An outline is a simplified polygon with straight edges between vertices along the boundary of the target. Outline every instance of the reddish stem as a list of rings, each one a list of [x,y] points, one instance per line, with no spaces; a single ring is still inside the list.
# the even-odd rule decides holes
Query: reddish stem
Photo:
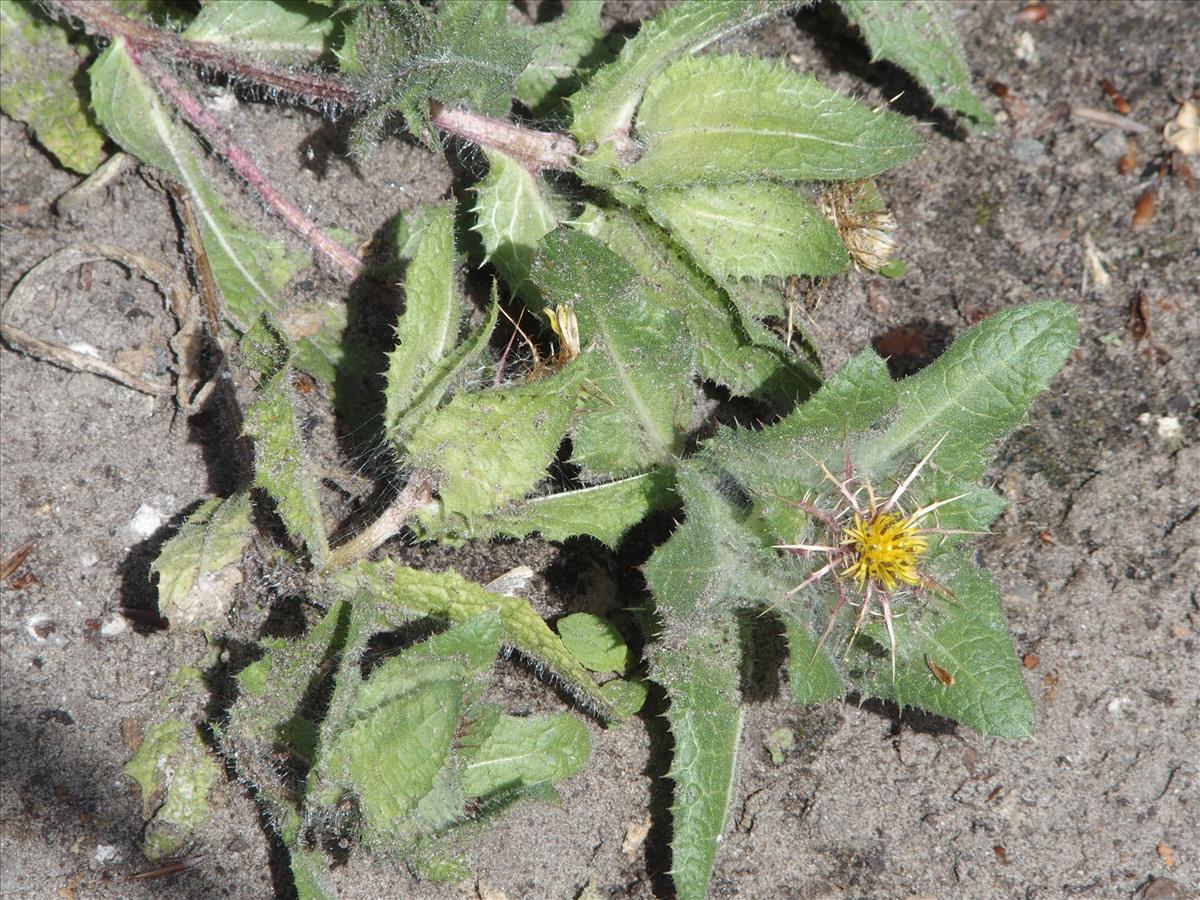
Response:
[[[347,279],[352,280],[360,274],[363,264],[354,254],[326,234],[293,203],[276,189],[243,148],[233,141],[226,128],[209,113],[207,109],[153,59],[139,54],[131,47],[131,59],[152,77],[159,87],[176,105],[207,142],[260,196],[276,213],[292,231],[333,264]]]
[[[294,72],[254,64],[241,59],[221,47],[206,42],[185,40],[172,32],[144,24],[120,14],[106,2],[99,0],[45,0],[47,7],[81,23],[85,32],[110,38],[123,37],[131,47],[145,48],[193,64],[294,96],[318,107],[334,106],[352,108],[358,105],[359,93],[326,74]]]

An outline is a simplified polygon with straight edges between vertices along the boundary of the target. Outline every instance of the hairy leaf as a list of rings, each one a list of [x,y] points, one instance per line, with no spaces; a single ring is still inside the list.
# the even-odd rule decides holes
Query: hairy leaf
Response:
[[[198,218],[204,247],[224,300],[225,312],[240,331],[245,329],[264,311],[279,312],[278,291],[305,262],[304,257],[288,251],[283,243],[263,237],[238,215],[226,209],[219,195],[211,188],[212,178],[202,162],[204,154],[196,138],[177,125],[142,72],[132,63],[123,39],[115,40],[90,68],[93,109],[104,128],[125,150],[177,179],[186,188]]]
[[[1010,308],[994,315],[965,333],[934,364],[898,384],[901,415],[864,461],[864,465],[876,466],[919,444],[929,444],[945,435],[937,456],[938,467],[971,481],[981,476],[990,457],[990,449],[1024,420],[1028,406],[1047,387],[1076,343],[1078,327],[1073,309],[1060,301],[1043,301]]]
[[[685,189],[650,192],[645,201],[648,212],[675,236],[702,269],[719,281],[728,278],[804,275],[817,276],[834,274],[848,268],[850,259],[834,225],[822,215],[817,206],[789,186],[768,182],[717,186],[699,185]]]
[[[470,530],[474,517],[491,513],[528,494],[543,477],[571,423],[582,378],[582,370],[570,366],[564,372],[530,383],[457,394],[443,407],[429,414],[408,442],[408,464],[420,470],[436,473],[440,508],[435,515],[443,518],[448,531]]]
[[[126,764],[123,772],[137,782],[142,792],[145,817],[149,820],[143,837],[142,850],[149,860],[159,859],[180,848],[196,828],[203,824],[209,815],[208,794],[220,775],[220,766],[207,752],[197,730],[191,723],[176,719],[170,719],[150,726],[135,756]]]
[[[265,490],[275,502],[277,510],[290,534],[304,541],[315,564],[319,567],[328,559],[329,549],[315,482],[310,474],[295,409],[291,383],[290,346],[281,331],[264,315],[244,337],[241,346],[244,362],[261,375],[257,399],[247,411],[244,426],[246,434],[253,438],[255,457],[255,484]]]
[[[607,620],[589,613],[577,613],[563,617],[555,624],[565,646],[590,671],[623,673],[629,664],[629,649],[620,632]]]
[[[21,0],[9,0],[0,5],[0,41],[4,48],[0,56],[0,109],[5,114],[30,126],[39,141],[63,166],[83,174],[91,173],[104,159],[104,136],[96,127],[87,110],[77,82],[82,59],[61,27],[38,19],[32,12],[32,4]]]
[[[859,28],[872,52],[872,59],[885,58],[907,70],[930,95],[936,105],[964,114],[981,124],[991,124],[994,120],[971,91],[971,79],[962,44],[954,25],[949,4],[933,0],[839,0],[839,5],[851,23]]]
[[[544,115],[559,100],[577,89],[589,63],[602,47],[604,32],[600,22],[603,5],[592,0],[569,0],[560,16],[547,23],[534,26],[521,32],[532,44],[531,61],[518,77],[516,83],[516,97],[538,115]]]
[[[462,777],[463,791],[470,796],[486,797],[502,791],[525,787],[539,783],[560,781],[580,771],[590,755],[591,741],[586,725],[567,714],[524,718],[502,715],[481,728],[477,726],[468,731],[461,744],[465,762]]]
[[[477,204],[473,210],[476,215],[474,229],[481,235],[487,260],[493,261],[512,293],[524,296],[536,289],[528,281],[534,253],[540,240],[557,226],[559,217],[552,204],[545,185],[515,160],[505,154],[485,148],[483,152],[489,163],[488,175],[475,186]]]
[[[428,102],[431,98],[446,104],[463,103],[478,112],[493,114],[507,113],[513,81],[531,60],[530,44],[495,14],[496,4],[483,0],[459,0],[430,9],[420,4],[395,2],[361,4],[352,26],[348,27],[346,43],[341,55],[342,68],[367,105],[367,111],[356,127],[356,143],[361,153],[366,141],[377,138],[391,113],[401,112],[411,133],[431,142],[436,138],[429,124]]]
[[[731,296],[695,269],[695,264],[680,253],[665,232],[649,221],[620,210],[589,206],[573,225],[603,241],[616,254],[634,266],[659,302],[683,316],[694,343],[695,365],[701,377],[725,386],[735,395],[771,397],[790,404],[807,396],[820,382],[819,376],[806,361],[796,357],[770,332],[748,316],[743,315]]]
[[[431,681],[380,707],[336,735],[328,753],[324,773],[330,782],[352,788],[363,817],[365,841],[380,846],[408,837],[415,824],[409,819],[419,802],[433,792],[438,774],[451,762],[451,744],[463,710],[463,685],[454,681]]]
[[[408,268],[405,283],[405,310],[396,327],[396,347],[389,355],[386,376],[384,424],[385,433],[394,439],[408,437],[395,434],[403,416],[409,419],[406,430],[409,434],[418,423],[413,416],[406,416],[428,382],[431,369],[452,351],[456,345],[463,310],[454,279],[454,248],[453,231],[454,203],[437,206],[421,236],[419,246]]]
[[[390,562],[360,563],[334,576],[335,582],[340,588],[378,598],[384,605],[380,607],[381,627],[396,627],[409,619],[431,616],[458,624],[493,610],[499,611],[503,642],[556,674],[575,697],[607,716],[612,712],[592,679],[525,599],[494,594],[452,572],[436,573],[416,570]]]
[[[251,2],[211,3],[204,6],[181,35],[187,39],[231,47],[238,52],[292,64],[304,59],[315,60],[328,50],[335,23],[327,8],[303,0],[251,0]]]
[[[573,432],[573,460],[580,464],[589,479],[619,478],[658,465],[673,465],[692,417],[692,350],[680,315],[651,302],[634,269],[598,241],[576,230],[562,227],[546,237],[535,260],[533,279],[547,305],[571,305],[577,317],[583,354],[575,367],[587,373],[588,409],[580,416]]]
[[[725,827],[735,779],[737,753],[743,719],[738,688],[738,662],[740,655],[735,628],[711,622],[706,628],[692,632],[678,649],[656,651],[652,677],[666,688],[670,703],[667,716],[674,742],[674,753],[669,776],[675,784],[672,806],[671,873],[679,900],[701,900],[705,898],[718,844]]]
[[[937,602],[937,609],[916,610],[896,623],[898,650],[911,664],[899,667],[895,683],[891,679],[888,636],[873,622],[867,632],[876,647],[855,660],[861,668],[851,674],[863,695],[889,699],[901,707],[916,707],[959,721],[983,734],[1022,739],[1033,735],[1034,707],[1026,689],[999,601],[999,594],[990,575],[975,565],[969,552],[951,550],[928,564],[955,599]],[[931,662],[950,674],[953,683],[943,684],[928,667]]]
[[[614,134],[627,136],[634,113],[650,81],[676,58],[685,54],[693,54],[731,35],[757,26],[773,16],[782,15],[798,4],[773,2],[769,0],[690,0],[670,8],[642,25],[639,33],[623,47],[617,60],[596,73],[583,90],[571,98],[574,115],[571,131],[581,143],[608,141]]]
[[[875,110],[821,86],[815,79],[766,60],[732,56],[710,56],[678,60],[651,83],[637,115],[636,132],[645,152],[624,173],[646,188],[674,187],[699,182],[720,184],[762,178],[797,181],[868,178],[913,158],[921,148],[921,140],[906,119],[888,110]]]
[[[266,758],[281,749],[299,754],[302,759],[311,762],[316,751],[315,732],[310,722],[300,726],[301,704],[306,694],[313,690],[327,667],[344,646],[349,619],[349,604],[339,601],[333,604],[320,621],[306,635],[294,641],[272,638],[261,640],[264,656],[237,674],[239,696],[230,711],[228,724],[221,731],[222,744],[232,751],[230,755],[244,765],[253,757]],[[254,772],[242,770],[243,777],[254,777]]]
[[[669,468],[656,468],[648,472],[623,479],[521,500],[489,515],[474,517],[469,530],[452,533],[457,537],[480,540],[497,535],[523,537],[536,532],[551,541],[562,541],[578,535],[590,535],[614,549],[626,533],[652,511],[666,507],[677,501],[673,491],[673,474]],[[420,529],[419,534],[423,539],[450,536]]]
[[[223,619],[233,602],[232,590],[243,580],[240,564],[244,550],[251,536],[249,491],[242,491],[227,499],[210,499],[190,516],[174,537],[165,544],[150,569],[159,576],[158,593],[160,613],[171,621],[173,626],[212,625]]]

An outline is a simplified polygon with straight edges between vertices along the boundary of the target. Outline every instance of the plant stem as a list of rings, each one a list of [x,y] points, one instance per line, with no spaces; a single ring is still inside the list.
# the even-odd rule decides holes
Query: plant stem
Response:
[[[206,42],[185,40],[172,32],[142,23],[122,15],[107,3],[100,0],[45,0],[46,6],[80,23],[87,33],[110,38],[123,37],[130,46],[159,52],[172,58],[224,73],[237,80],[246,81],[288,94],[317,107],[355,108],[359,99],[356,91],[325,74],[283,70],[255,64],[239,58],[224,48]]]
[[[147,50],[225,74],[236,80],[255,84],[299,99],[322,110],[333,108],[355,109],[361,106],[361,97],[355,89],[326,73],[287,71],[249,62],[221,47],[205,42],[184,40],[174,33],[127,18],[101,0],[44,0],[48,7],[80,23],[88,33],[109,38],[123,37],[132,51]],[[449,108],[436,100],[430,100],[431,122],[444,132],[512,156],[533,173],[546,169],[570,171],[579,147],[569,135],[522,127],[506,120],[482,115],[463,108]]]
[[[506,120],[482,115],[463,108],[448,108],[436,100],[430,100],[431,121],[441,130],[481,146],[497,150],[511,156],[534,174],[543,169],[571,171],[578,146],[572,138],[562,133],[538,131],[516,125]]]
[[[142,56],[130,47],[131,59],[152,77],[159,87],[175,104],[206,141],[260,196],[276,213],[292,231],[333,264],[349,281],[359,276],[363,263],[347,249],[328,236],[292,202],[277,190],[240,145],[235,143],[223,125],[171,75],[149,56]]]
[[[429,477],[413,477],[382,514],[364,530],[345,543],[333,548],[328,565],[332,569],[344,567],[368,555],[399,531],[409,517],[419,509],[434,503]]]

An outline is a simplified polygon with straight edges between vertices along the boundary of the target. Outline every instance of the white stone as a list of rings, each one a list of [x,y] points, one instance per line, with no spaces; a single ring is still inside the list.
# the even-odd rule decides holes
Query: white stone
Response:
[[[117,846],[101,844],[96,846],[95,857],[96,862],[102,865],[110,863],[117,862],[120,858],[120,854]]]
[[[154,534],[165,522],[166,518],[160,510],[147,504],[141,504],[126,527],[129,533],[137,539],[143,540]]]

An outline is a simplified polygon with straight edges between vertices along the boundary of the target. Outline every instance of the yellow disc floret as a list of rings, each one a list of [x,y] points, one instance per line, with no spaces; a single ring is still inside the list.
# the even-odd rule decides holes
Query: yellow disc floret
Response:
[[[919,558],[928,548],[928,540],[920,534],[917,520],[892,513],[879,513],[865,520],[859,515],[854,515],[854,524],[845,528],[844,536],[854,553],[854,562],[843,570],[843,574],[853,577],[861,587],[867,579],[875,580],[890,592],[899,583],[918,585],[921,581],[918,571]]]

